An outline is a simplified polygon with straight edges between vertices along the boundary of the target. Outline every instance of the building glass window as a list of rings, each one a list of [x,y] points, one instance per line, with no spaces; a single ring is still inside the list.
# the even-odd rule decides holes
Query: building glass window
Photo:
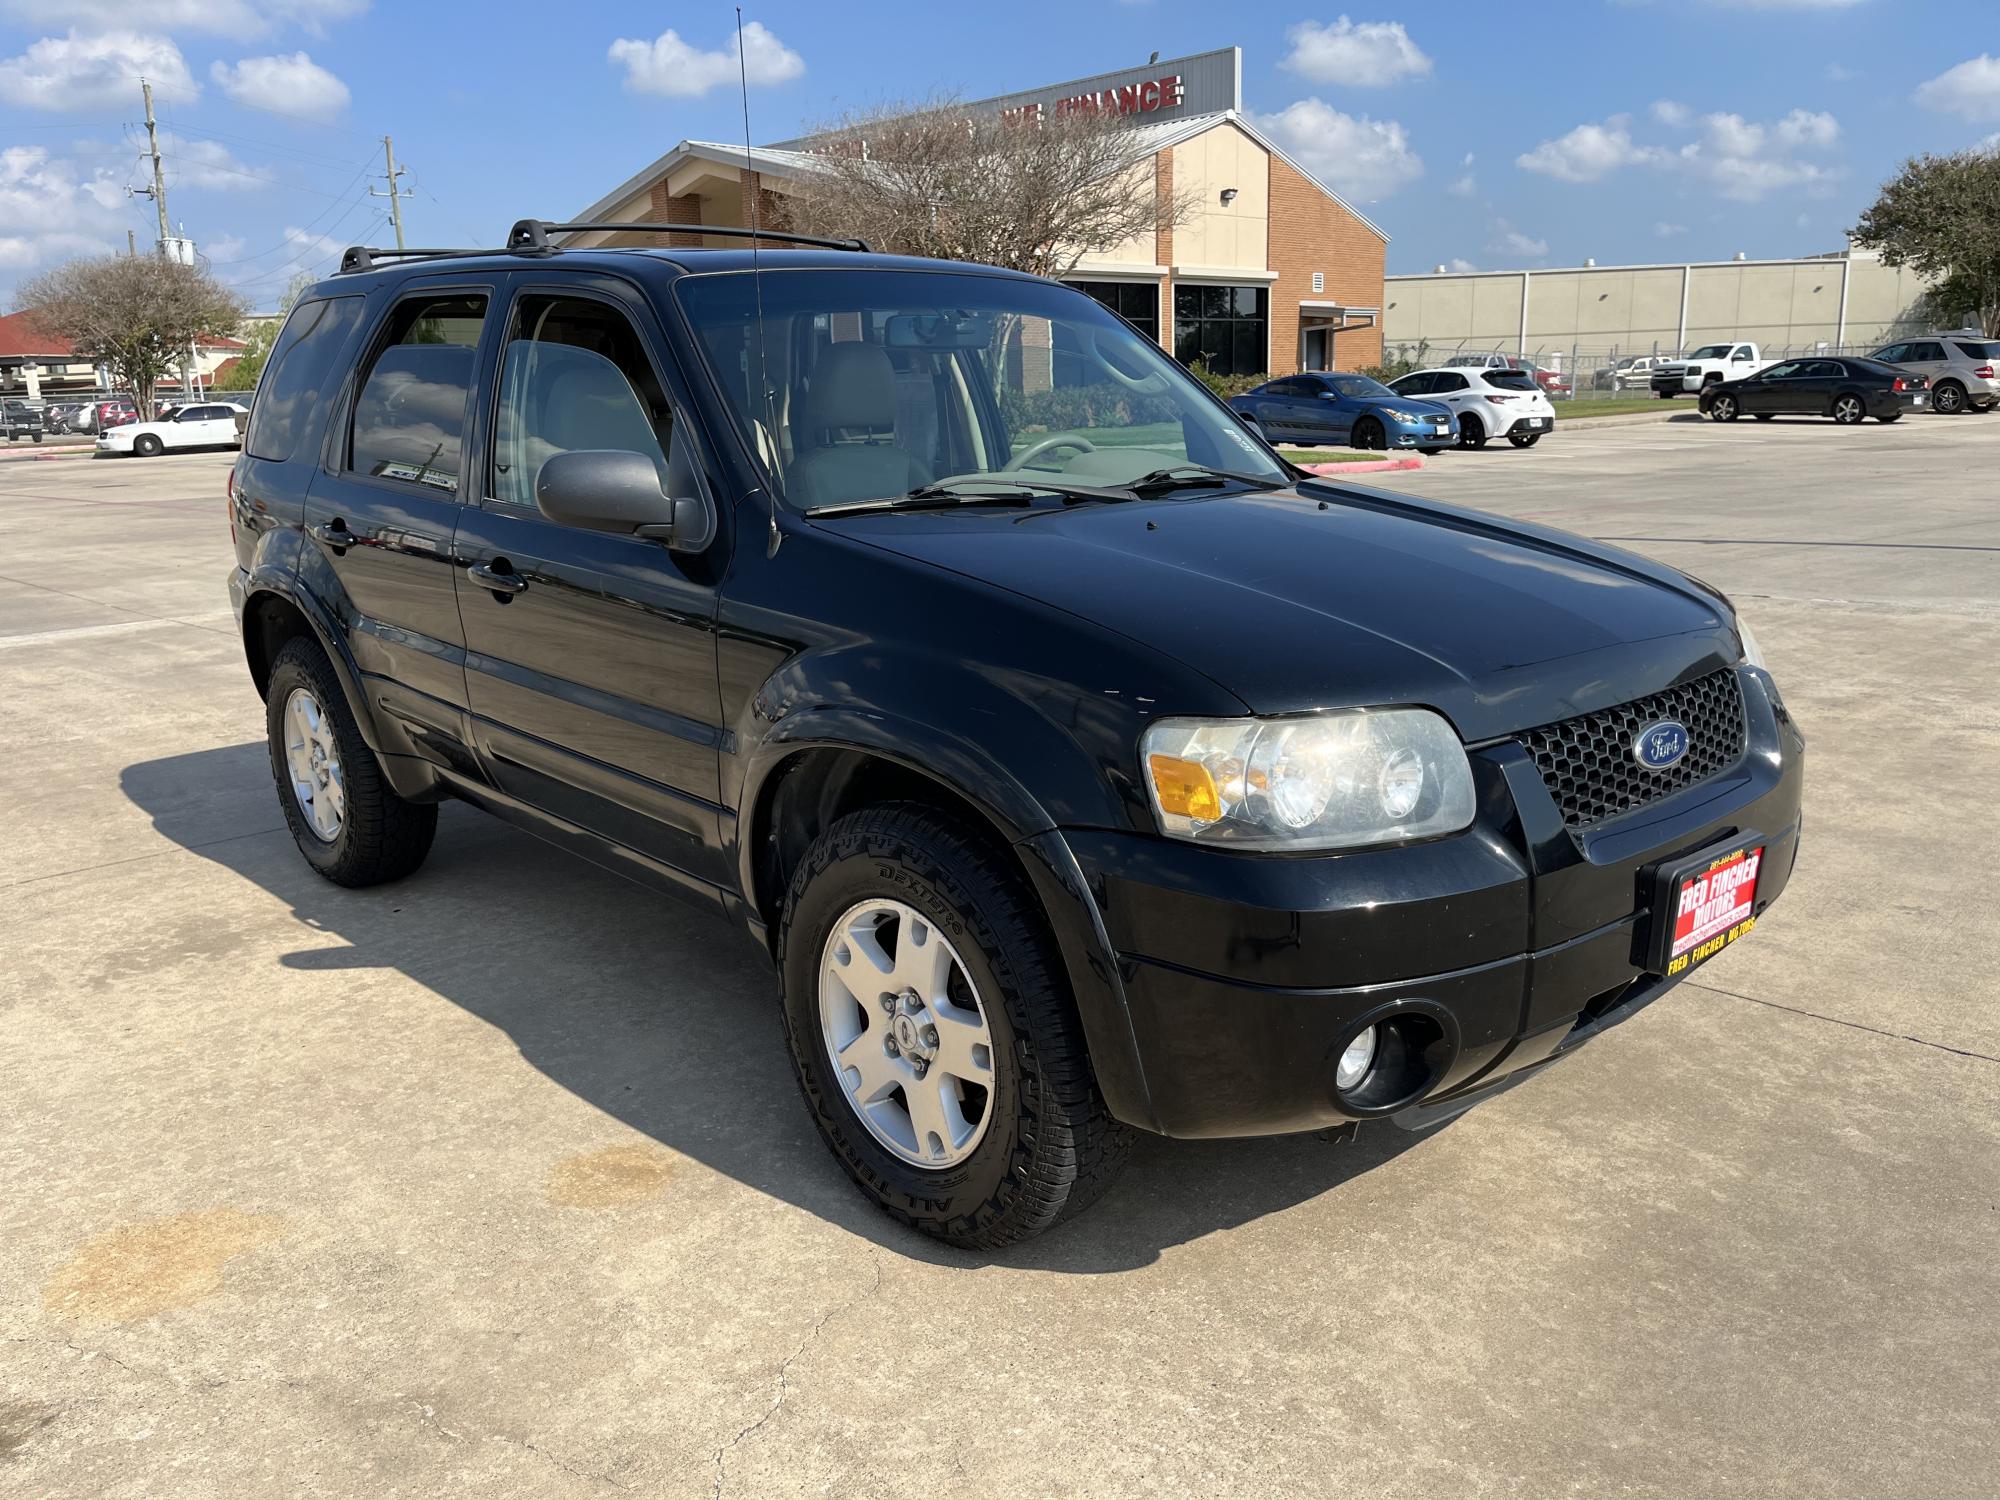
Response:
[[[1159,327],[1159,285],[1150,281],[1090,281],[1080,280],[1066,283],[1084,293],[1125,319],[1157,343]]]
[[[1262,286],[1179,285],[1175,286],[1174,334],[1176,358],[1190,366],[1199,358],[1214,373],[1230,375],[1264,374],[1267,366],[1269,290]]]

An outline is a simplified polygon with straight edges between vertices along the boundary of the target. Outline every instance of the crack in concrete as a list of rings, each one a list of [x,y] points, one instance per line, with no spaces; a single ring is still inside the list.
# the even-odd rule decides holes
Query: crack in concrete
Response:
[[[1857,1030],[1888,1039],[1900,1040],[1961,1057],[2000,1064],[1999,1057],[1861,1023],[1821,1014],[1798,1007],[1690,981],[1688,987],[1709,993],[1760,1005],[1803,1017]]]
[[[530,1440],[503,1433],[487,1433],[486,1440],[520,1448],[549,1463],[561,1471],[577,1479],[600,1483],[622,1491],[629,1490],[628,1486],[607,1473],[584,1469]],[[410,1398],[406,1402],[416,1415],[420,1425],[431,1430],[447,1441],[464,1441],[466,1434],[448,1427],[434,1406]]]
[[[719,1500],[727,1483],[727,1455],[770,1421],[785,1403],[790,1393],[789,1372],[794,1363],[814,1344],[823,1329],[836,1317],[874,1296],[880,1289],[882,1278],[881,1263],[871,1257],[874,1275],[868,1288],[822,1315],[796,1347],[781,1363],[777,1371],[777,1390],[767,1409],[753,1421],[742,1426],[730,1441],[714,1450],[715,1471],[710,1500]]]
[[[140,1371],[127,1364],[116,1356],[102,1350],[84,1348],[70,1341],[30,1336],[5,1336],[0,1342],[19,1344],[38,1344],[55,1348],[62,1348],[83,1356],[87,1359],[104,1359],[137,1378],[169,1378],[156,1373]]]

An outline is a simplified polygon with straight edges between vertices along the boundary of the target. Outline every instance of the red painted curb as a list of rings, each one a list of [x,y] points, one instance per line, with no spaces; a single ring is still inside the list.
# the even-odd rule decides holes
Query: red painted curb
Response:
[[[1347,473],[1365,473],[1414,470],[1424,468],[1424,461],[1418,457],[1402,457],[1387,460],[1340,463],[1307,464],[1298,466],[1309,472],[1322,477],[1332,477]]]
[[[93,446],[59,448],[52,451],[43,451],[8,453],[0,450],[0,462],[23,462],[96,457],[98,450]]]

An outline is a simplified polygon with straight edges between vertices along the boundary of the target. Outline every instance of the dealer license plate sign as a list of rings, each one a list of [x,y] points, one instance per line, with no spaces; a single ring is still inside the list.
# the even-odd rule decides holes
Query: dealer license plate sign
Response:
[[[1662,872],[1661,898],[1655,918],[1654,970],[1678,978],[1719,952],[1755,927],[1755,903],[1765,846],[1748,843],[1711,856],[1699,856]]]

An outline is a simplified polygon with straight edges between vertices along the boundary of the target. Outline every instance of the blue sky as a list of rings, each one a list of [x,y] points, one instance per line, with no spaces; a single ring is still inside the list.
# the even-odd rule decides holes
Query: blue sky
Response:
[[[1980,50],[1986,0],[1949,12],[1876,0],[1586,0],[1557,5],[1433,6],[1421,11],[1100,0],[992,5],[770,3],[747,6],[753,133],[780,140],[846,109],[952,89],[971,98],[1230,44],[1243,47],[1246,105],[1284,146],[1389,230],[1391,272],[1431,269],[1780,255],[1833,250],[1878,183],[1908,154],[2000,140],[2000,59]],[[741,132],[730,6],[484,0],[0,0],[0,308],[20,279],[73,254],[152,241],[153,206],[123,191],[143,181],[138,73],[154,78],[170,156],[169,207],[222,275],[267,307],[299,269],[326,270],[341,244],[388,239],[377,189],[383,133],[409,168],[406,223],[412,243],[495,243],[515,217],[575,212],[684,137],[736,140]]]

